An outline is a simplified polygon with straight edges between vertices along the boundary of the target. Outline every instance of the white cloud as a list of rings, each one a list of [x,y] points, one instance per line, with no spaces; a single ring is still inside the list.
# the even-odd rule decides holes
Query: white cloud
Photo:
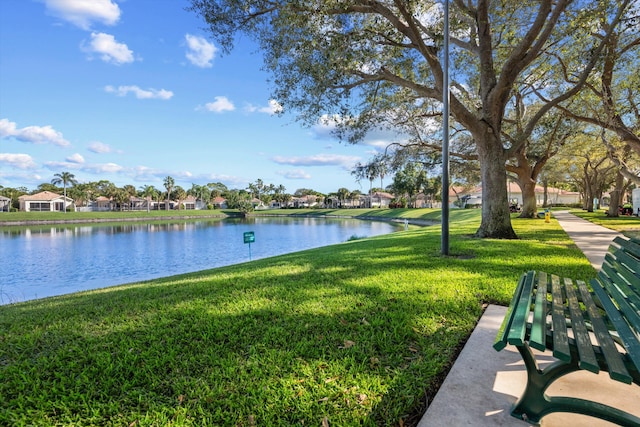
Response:
[[[195,66],[203,68],[208,68],[212,67],[212,61],[218,49],[217,49],[213,43],[209,42],[202,37],[186,34],[185,39],[187,43],[188,50],[185,55],[188,60]]]
[[[318,120],[317,124],[312,127],[312,130],[316,138],[323,139],[330,139],[334,138],[334,133],[337,127],[344,120],[338,115],[325,115],[327,114],[321,116]]]
[[[88,150],[95,153],[102,154],[109,153],[113,151],[113,150],[109,145],[98,141],[94,141],[88,146]]]
[[[300,166],[329,166],[333,165],[344,166],[352,166],[361,159],[356,156],[352,156],[328,154],[317,154],[319,155],[307,156],[293,157],[276,156],[271,159],[276,163],[281,164]]]
[[[36,172],[28,171],[27,173],[25,169],[19,170],[15,170],[15,172],[8,172],[7,168],[3,168],[5,169],[0,169],[0,180],[15,183],[15,184],[11,186],[21,186],[30,184],[34,187],[47,180]]]
[[[30,169],[38,167],[29,154],[24,154],[0,153],[0,164],[2,163],[7,164],[12,167],[19,169]]]
[[[317,139],[327,139],[331,140],[336,139],[336,132],[341,127],[347,127],[350,125],[354,124],[355,120],[353,117],[349,117],[336,114],[332,115],[325,114],[318,118],[317,123],[311,127],[313,137]]]
[[[205,104],[204,108],[209,111],[213,112],[220,113],[227,111],[231,111],[235,110],[235,106],[227,97],[221,96],[216,96],[215,101]]]
[[[82,167],[78,164],[73,162],[65,161],[64,162],[58,161],[48,161],[44,163],[44,166],[50,170],[54,171],[58,171],[62,169],[65,169],[78,170]]]
[[[103,61],[108,63],[112,63],[116,65],[120,65],[133,62],[135,60],[133,53],[126,44],[122,43],[116,41],[114,36],[109,34],[92,32],[91,35],[91,40],[88,45],[83,43],[82,49],[91,54],[98,54]]]
[[[78,153],[76,153],[70,156],[65,159],[67,162],[79,164],[83,164],[85,161],[84,157]]]
[[[45,0],[45,5],[50,13],[83,29],[88,30],[93,22],[98,22],[108,25],[113,25],[117,23],[120,17],[121,12],[117,4],[111,0]]]
[[[85,167],[83,167],[83,170],[88,172],[95,173],[115,173],[123,171],[123,167],[114,163],[107,163],[103,164],[98,164],[88,165]]]
[[[17,131],[17,126],[15,122],[11,122],[7,119],[0,119],[0,138],[2,138],[15,135]]]
[[[158,90],[151,88],[145,90],[135,85],[124,86],[120,86],[116,88],[110,85],[105,86],[104,90],[109,93],[114,93],[118,96],[126,96],[129,92],[134,93],[137,99],[156,99],[167,100],[173,97],[173,92],[163,89]]]
[[[367,140],[363,141],[363,144],[369,146],[375,147],[379,150],[383,150],[389,146],[392,142],[393,141],[386,140],[375,139],[371,140]]]
[[[260,107],[255,106],[251,104],[247,105],[245,109],[246,111],[251,113],[256,112],[264,113],[272,115],[278,114],[283,112],[283,108],[281,104],[277,101],[272,98],[269,102],[268,106]]]
[[[407,136],[400,133],[392,129],[386,129],[381,127],[379,128],[370,129],[364,137],[359,143],[360,144],[373,147],[377,150],[382,151],[392,144],[403,144],[407,142]],[[337,136],[336,132],[339,126],[350,124],[346,121],[351,119],[338,115],[323,115],[318,120],[316,124],[311,128],[311,134],[313,138],[323,140],[335,140]],[[432,133],[438,130],[438,128],[434,129],[431,122],[423,131]]]
[[[276,172],[277,174],[282,176],[288,179],[299,179],[306,180],[311,179],[311,175],[300,169],[295,169],[297,170],[286,171],[282,171]]]
[[[0,138],[10,138],[12,137],[20,141],[39,144],[51,143],[62,147],[66,147],[72,144],[64,138],[62,133],[55,130],[49,125],[45,126],[29,126],[24,128],[18,129],[15,122],[11,122],[7,119],[0,119]]]

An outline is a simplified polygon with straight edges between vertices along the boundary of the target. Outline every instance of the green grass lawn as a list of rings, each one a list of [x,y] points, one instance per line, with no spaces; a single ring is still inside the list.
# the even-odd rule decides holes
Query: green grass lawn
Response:
[[[145,211],[81,212],[21,212],[0,213],[0,227],[4,223],[26,221],[91,221],[95,220],[108,221],[121,221],[125,219],[138,219],[143,220],[147,219],[160,220],[170,217],[191,217],[198,218],[235,216],[239,215],[239,210],[225,209],[223,210],[197,210]],[[401,218],[431,220],[440,221],[440,209],[361,209],[279,209],[254,211],[249,215],[317,216],[364,217],[368,218],[393,219]]]
[[[230,214],[237,214],[238,211],[230,210],[177,210],[161,211],[131,211],[91,212],[26,212],[22,211],[14,212],[4,212],[0,213],[0,226],[8,222],[31,221],[90,221],[94,220],[111,221],[120,221],[124,219],[139,219],[143,220],[149,218],[161,220],[170,217],[224,217]]]
[[[340,216],[391,219],[405,218],[409,219],[440,220],[441,213],[441,209],[427,209],[429,208],[413,209],[404,208],[392,209],[364,208],[355,208],[353,209],[285,209],[263,210],[255,211],[250,214],[255,215],[277,215],[300,216]]]
[[[593,276],[594,269],[554,220],[512,218],[520,240],[473,239],[481,217],[478,210],[451,211],[450,257],[440,256],[440,226],[426,227],[206,271],[0,307],[0,425],[113,426],[344,426],[415,425],[477,322],[486,303],[508,304],[520,274],[532,268],[583,279]],[[424,218],[440,212],[422,212]]]
[[[636,237],[640,238],[640,218],[635,216],[628,216],[610,217],[606,215],[605,211],[588,212],[580,209],[573,209],[569,212],[579,217],[604,227],[618,231],[630,237]]]

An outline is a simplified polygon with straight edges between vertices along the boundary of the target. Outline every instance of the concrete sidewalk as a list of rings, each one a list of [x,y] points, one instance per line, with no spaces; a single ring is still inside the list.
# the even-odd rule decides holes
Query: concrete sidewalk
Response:
[[[595,270],[599,270],[601,266],[608,248],[613,239],[618,236],[622,236],[622,234],[590,222],[571,214],[567,211],[552,212],[554,217],[569,236],[590,261]]]
[[[480,320],[430,406],[417,427],[446,426],[526,426],[529,424],[510,416],[511,407],[524,389],[526,382],[526,370],[519,354],[515,348],[510,346],[500,352],[495,351],[492,346],[498,330],[506,312],[506,307],[489,306]],[[547,392],[551,395],[587,397],[640,416],[640,386],[628,385],[610,379],[607,373],[596,374],[582,371],[568,375],[556,382]],[[552,213],[563,228],[585,254],[595,268],[599,270],[611,240],[620,234],[589,222],[563,211]],[[613,424],[594,418],[573,414],[555,413],[543,418],[541,425],[545,427],[590,426],[612,426]],[[536,352],[541,368],[554,360],[549,352],[544,353]]]

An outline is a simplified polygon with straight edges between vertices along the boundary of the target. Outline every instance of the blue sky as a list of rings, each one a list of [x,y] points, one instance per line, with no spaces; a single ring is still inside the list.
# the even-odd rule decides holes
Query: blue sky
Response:
[[[0,0],[0,185],[7,187],[26,186],[30,191],[62,171],[72,172],[80,183],[108,179],[119,186],[131,184],[138,188],[147,184],[162,188],[163,179],[168,175],[187,190],[194,183],[222,182],[231,188],[243,188],[258,179],[277,185],[283,184],[291,194],[298,188],[311,188],[328,194],[340,188],[368,190],[369,182],[357,183],[349,171],[357,161],[365,162],[389,141],[373,136],[357,146],[340,143],[330,137],[330,126],[303,127],[292,114],[274,115],[279,103],[270,98],[269,76],[261,70],[262,56],[248,40],[240,40],[232,54],[222,56],[205,30],[202,18],[184,9],[189,3],[185,0]]]

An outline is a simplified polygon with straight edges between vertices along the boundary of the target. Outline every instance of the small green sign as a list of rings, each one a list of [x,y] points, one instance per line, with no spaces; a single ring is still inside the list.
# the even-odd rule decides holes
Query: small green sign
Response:
[[[248,244],[255,242],[255,236],[254,232],[250,231],[251,232],[245,232],[243,235],[245,244],[250,243]]]

